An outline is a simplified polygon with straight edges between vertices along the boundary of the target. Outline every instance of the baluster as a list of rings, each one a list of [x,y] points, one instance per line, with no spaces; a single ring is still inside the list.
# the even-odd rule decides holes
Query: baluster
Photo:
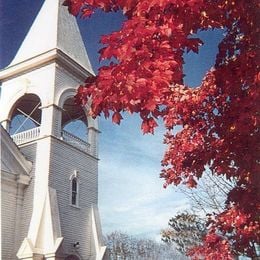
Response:
[[[73,134],[68,132],[64,130],[63,129],[62,134],[63,140],[69,144],[70,144],[86,152],[89,152],[89,146],[90,148],[89,144],[82,140],[78,137],[73,135]]]

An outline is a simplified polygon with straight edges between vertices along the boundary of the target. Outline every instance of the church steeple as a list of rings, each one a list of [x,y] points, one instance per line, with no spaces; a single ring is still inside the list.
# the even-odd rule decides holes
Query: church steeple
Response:
[[[97,212],[98,196],[98,122],[88,115],[88,106],[83,108],[75,104],[74,97],[80,84],[93,73],[77,24],[75,17],[71,16],[62,4],[63,0],[45,0],[39,13],[11,64],[6,68],[0,71],[1,93],[0,106],[0,123],[9,132],[10,136],[27,159],[31,161],[33,166],[30,175],[30,181],[21,180],[24,185],[20,186],[20,179],[13,176],[9,179],[15,183],[11,186],[8,179],[7,184],[10,190],[10,207],[7,203],[6,217],[8,229],[5,229],[10,239],[4,248],[3,259],[9,260],[16,259],[30,260],[44,259],[48,260],[75,259],[102,259],[105,252],[102,241],[102,236]],[[10,220],[17,220],[14,226]],[[9,210],[13,206],[14,211]]]
[[[13,60],[9,66],[15,65],[24,61],[26,61],[38,56],[49,52],[55,50],[61,51],[89,72],[93,74],[93,71],[81,36],[79,30],[75,17],[69,14],[65,6],[62,6],[63,0],[45,0],[45,1],[40,11]]]

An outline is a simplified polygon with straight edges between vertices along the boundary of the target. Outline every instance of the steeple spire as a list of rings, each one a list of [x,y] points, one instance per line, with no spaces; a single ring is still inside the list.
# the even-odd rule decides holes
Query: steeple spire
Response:
[[[40,11],[13,60],[9,66],[15,65],[32,58],[56,49],[60,50],[80,65],[91,73],[93,73],[88,57],[75,17],[69,14],[66,7],[62,6],[63,0],[45,0],[45,1]]]

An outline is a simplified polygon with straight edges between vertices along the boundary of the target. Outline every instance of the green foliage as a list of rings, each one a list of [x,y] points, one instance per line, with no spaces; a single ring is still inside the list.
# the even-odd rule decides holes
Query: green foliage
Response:
[[[167,243],[173,243],[177,246],[177,250],[178,250],[183,254],[187,254],[190,249],[201,244],[206,233],[206,228],[205,221],[194,214],[186,212],[187,213],[182,213],[175,216],[170,219],[168,224],[169,228],[162,231],[162,240]]]

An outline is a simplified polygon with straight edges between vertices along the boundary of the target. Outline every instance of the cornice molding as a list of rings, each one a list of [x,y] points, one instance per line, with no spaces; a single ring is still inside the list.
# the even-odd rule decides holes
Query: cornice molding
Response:
[[[62,51],[56,48],[51,50],[29,59],[14,65],[9,66],[4,69],[0,71],[0,81],[5,81],[18,76],[34,70],[52,63],[56,63],[74,75],[82,81],[83,81],[89,76],[94,76],[93,74],[83,67]]]

